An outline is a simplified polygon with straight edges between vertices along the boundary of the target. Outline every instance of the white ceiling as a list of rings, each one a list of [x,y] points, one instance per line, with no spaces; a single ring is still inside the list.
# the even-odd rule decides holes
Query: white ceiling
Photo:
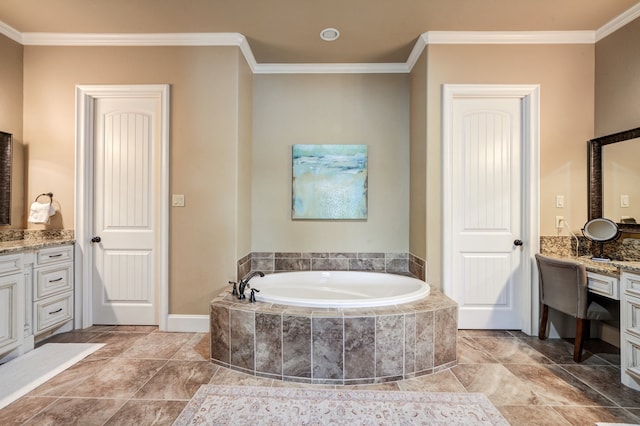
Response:
[[[405,63],[420,34],[432,31],[595,31],[639,3],[635,0],[328,0],[321,1],[300,0],[0,0],[0,20],[20,33],[104,33],[119,34],[144,33],[239,33],[245,36],[258,63]],[[336,27],[342,34],[337,41],[327,42],[320,39],[319,33],[325,27]]]

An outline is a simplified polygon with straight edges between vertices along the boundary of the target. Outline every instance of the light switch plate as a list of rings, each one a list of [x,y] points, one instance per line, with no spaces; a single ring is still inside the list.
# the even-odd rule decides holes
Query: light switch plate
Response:
[[[562,195],[556,195],[556,208],[564,208],[564,196]]]
[[[185,205],[185,196],[182,194],[173,194],[172,197],[172,206],[177,207],[184,207]]]

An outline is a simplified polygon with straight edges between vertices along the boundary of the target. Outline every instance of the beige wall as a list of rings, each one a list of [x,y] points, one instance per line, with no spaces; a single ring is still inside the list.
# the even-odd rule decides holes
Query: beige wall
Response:
[[[409,77],[405,75],[258,75],[254,76],[253,224],[252,231],[253,251],[315,251],[328,252],[345,251],[374,252],[407,251],[409,226]],[[293,144],[368,144],[368,219],[364,221],[295,221],[291,219],[291,152]]]
[[[252,230],[251,226],[252,212],[252,171],[253,123],[253,75],[243,56],[239,54],[238,59],[239,65],[238,92],[238,166],[236,172],[238,183],[238,209],[237,213],[238,223],[236,227],[238,233],[236,255],[239,260],[251,252],[251,240]]]
[[[640,126],[640,55],[639,51],[640,31],[640,19],[637,19],[597,43],[595,49],[595,136],[601,136],[638,127]]]
[[[441,125],[441,107],[442,85],[446,83],[467,84],[539,84],[541,88],[540,146],[540,235],[556,235],[554,220],[556,215],[563,215],[574,231],[580,228],[586,220],[586,141],[592,137],[593,125],[594,45],[433,45],[428,47],[427,92],[427,242],[428,281],[437,287],[441,286]],[[555,208],[555,195],[564,195],[566,208]]]
[[[0,69],[0,131],[13,134],[13,148],[11,218],[11,224],[7,226],[1,226],[0,229],[23,228],[25,219],[24,214],[25,204],[24,193],[25,157],[23,139],[23,46],[0,34],[0,55],[2,62]]]
[[[238,189],[238,165],[247,163],[247,146],[250,139],[250,119],[246,104],[251,95],[246,69],[240,67],[240,51],[233,47],[44,47],[26,46],[24,57],[24,140],[28,148],[28,177],[27,194],[29,199],[42,192],[52,191],[61,208],[51,227],[72,229],[74,225],[74,172],[75,86],[79,84],[124,84],[167,83],[171,85],[170,140],[171,193],[185,194],[186,207],[170,209],[170,314],[208,314],[208,300],[218,293],[228,280],[235,279],[238,247],[238,208],[246,206],[237,199],[247,200],[246,182]],[[239,91],[242,92],[242,109],[239,105]]]
[[[427,251],[426,246],[426,232],[427,218],[426,211],[427,203],[426,199],[427,195],[427,169],[426,165],[427,159],[427,85],[427,53],[426,48],[412,69],[410,76],[410,112],[411,116],[410,129],[410,217],[409,250],[413,255],[425,260]]]

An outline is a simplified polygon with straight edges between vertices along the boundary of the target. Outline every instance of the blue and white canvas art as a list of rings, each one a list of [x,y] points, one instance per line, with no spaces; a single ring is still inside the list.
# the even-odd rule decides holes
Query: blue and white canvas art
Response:
[[[367,164],[368,160],[367,151],[367,145],[323,145],[295,144],[293,150],[292,219],[352,219],[361,220],[367,218],[367,195],[368,183]]]

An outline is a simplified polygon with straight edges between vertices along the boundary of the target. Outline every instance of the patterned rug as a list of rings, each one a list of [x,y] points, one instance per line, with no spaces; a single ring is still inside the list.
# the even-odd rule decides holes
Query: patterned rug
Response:
[[[193,425],[469,425],[509,425],[484,394],[473,393],[433,393],[386,391],[367,391],[295,388],[250,387],[233,386],[203,385],[190,401],[175,422],[176,426]]]

